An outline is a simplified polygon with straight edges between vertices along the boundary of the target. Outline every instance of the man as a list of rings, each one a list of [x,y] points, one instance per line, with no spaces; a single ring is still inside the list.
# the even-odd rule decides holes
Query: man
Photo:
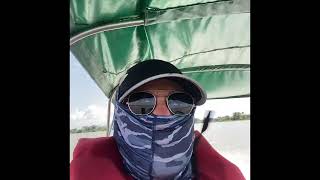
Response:
[[[92,139],[80,139],[73,155],[74,156],[70,166],[70,174],[71,180],[130,179],[141,179],[145,180],[154,179],[177,179],[181,180],[190,179],[235,180],[244,180],[245,178],[237,167],[215,151],[200,133],[194,130],[194,120],[193,116],[197,105],[201,105],[205,103],[206,99],[206,94],[199,84],[181,73],[179,69],[167,62],[159,60],[147,60],[136,65],[129,69],[126,75],[120,83],[116,93],[114,120],[114,133],[112,137],[107,137]]]

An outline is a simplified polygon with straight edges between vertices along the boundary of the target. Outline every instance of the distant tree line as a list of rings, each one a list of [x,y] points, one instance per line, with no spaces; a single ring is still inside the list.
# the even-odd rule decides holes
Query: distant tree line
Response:
[[[211,119],[211,121],[218,122],[231,121],[246,120],[250,120],[250,114],[244,114],[244,112],[234,112],[232,116],[226,115],[228,116],[217,117],[213,119]],[[75,128],[70,130],[70,133],[82,133],[91,132],[104,131],[108,130],[106,128],[106,126],[101,126],[93,125],[91,126],[85,126],[80,129]],[[202,119],[195,118],[195,122],[198,123],[200,123],[204,120]]]
[[[227,116],[216,117],[216,118],[209,120],[211,121],[218,122],[231,121],[246,120],[250,120],[250,114],[244,114],[244,112],[234,112],[232,115],[232,116],[227,115]],[[202,122],[204,120],[202,119],[195,118],[195,122],[198,123]]]
[[[107,130],[106,126],[101,126],[94,125],[90,126],[85,126],[80,129],[74,128],[76,129],[72,129],[71,128],[70,133],[81,133],[90,132],[105,131]]]

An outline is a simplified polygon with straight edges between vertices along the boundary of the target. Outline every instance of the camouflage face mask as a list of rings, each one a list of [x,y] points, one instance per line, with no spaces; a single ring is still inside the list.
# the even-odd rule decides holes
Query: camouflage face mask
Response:
[[[179,116],[175,115],[171,116],[163,116],[147,115],[137,116],[131,113],[127,108],[128,107],[116,102],[114,118],[114,137],[117,143],[119,151],[123,159],[124,167],[134,178],[146,180],[155,179],[191,179],[192,174],[191,159],[193,149],[194,133],[194,121],[193,116],[194,112],[186,116]]]

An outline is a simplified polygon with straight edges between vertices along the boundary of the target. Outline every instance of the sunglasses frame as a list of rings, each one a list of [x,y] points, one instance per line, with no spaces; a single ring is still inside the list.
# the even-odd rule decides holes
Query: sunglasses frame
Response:
[[[151,114],[154,110],[157,104],[157,99],[154,94],[149,91],[136,91],[138,92],[134,92],[129,95],[126,103],[128,107],[132,114],[133,113],[135,115],[147,115]],[[155,102],[152,109],[149,113],[144,114],[140,114],[134,113],[130,107],[129,103],[130,97],[132,94],[141,93],[141,92],[151,94],[153,97],[155,101]],[[171,95],[181,93],[186,94],[191,97],[192,101],[192,106],[190,110],[191,111],[185,114],[182,114],[181,116],[189,115],[191,113],[195,106],[194,98],[188,93],[181,91],[173,91],[171,92],[170,92],[168,96],[166,98],[166,105],[170,112],[174,115],[175,115],[175,114],[171,109],[169,106],[168,101],[168,100]],[[181,115],[179,114],[178,114],[176,115]]]

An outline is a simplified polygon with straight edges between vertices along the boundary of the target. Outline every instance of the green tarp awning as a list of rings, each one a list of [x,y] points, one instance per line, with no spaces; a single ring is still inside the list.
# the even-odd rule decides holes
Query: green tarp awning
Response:
[[[71,45],[71,51],[87,71],[107,97],[110,97],[112,90],[117,86],[120,79],[130,67],[137,63],[150,59],[159,59],[168,61],[175,65],[186,75],[199,82],[207,90],[208,99],[233,97],[250,95],[250,0],[220,1],[194,0],[173,0],[167,1],[149,0],[70,0],[70,32],[72,38],[103,26],[122,23],[140,22],[134,25],[121,27],[110,31],[102,30],[77,41]]]

